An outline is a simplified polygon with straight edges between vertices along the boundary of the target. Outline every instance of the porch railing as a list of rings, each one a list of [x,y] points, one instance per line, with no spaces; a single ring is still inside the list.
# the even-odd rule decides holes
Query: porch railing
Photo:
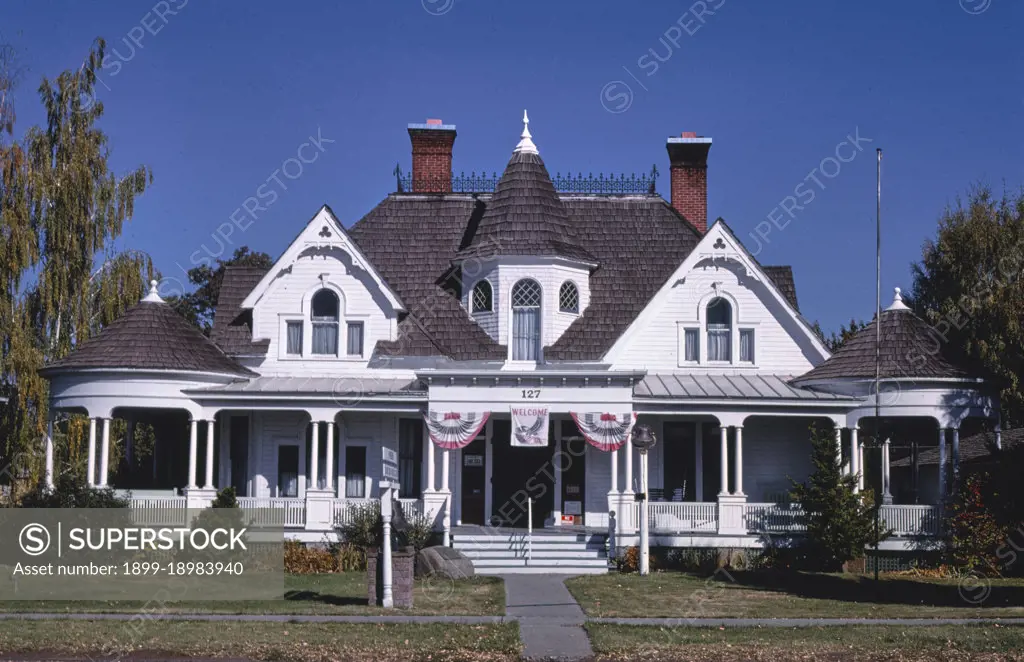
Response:
[[[718,528],[718,504],[714,502],[705,503],[689,502],[659,502],[653,501],[648,503],[649,509],[649,525],[654,532],[661,533],[716,532]],[[641,520],[640,504],[635,504],[633,511],[633,521],[638,524]]]
[[[356,509],[371,503],[377,503],[380,499],[362,499],[345,498],[341,499],[335,499],[333,505],[334,521],[335,525],[346,524],[350,522]],[[420,515],[424,512],[420,501],[416,499],[397,499],[402,507],[403,511],[407,516]]]
[[[744,518],[747,531],[753,533],[791,533],[804,531],[806,527],[801,520],[803,512],[800,506],[796,504],[757,503],[749,503],[744,505]]]
[[[252,511],[249,517],[250,523],[257,526],[291,528],[301,528],[305,526],[306,520],[306,505],[304,499],[277,497],[242,497],[238,499],[240,508]]]
[[[880,516],[884,523],[885,528],[892,530],[894,536],[901,537],[924,536],[937,536],[940,531],[940,519],[938,506],[932,505],[881,505],[880,510]]]
[[[168,496],[166,497],[133,497],[129,502],[129,507],[133,523],[144,526],[184,526],[187,521],[187,502],[184,496]]]

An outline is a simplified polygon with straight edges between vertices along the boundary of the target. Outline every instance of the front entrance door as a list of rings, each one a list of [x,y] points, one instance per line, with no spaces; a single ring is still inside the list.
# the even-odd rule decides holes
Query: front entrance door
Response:
[[[470,524],[485,525],[485,465],[486,439],[481,436],[462,449],[462,500],[461,517],[463,524]]]
[[[549,446],[538,448],[511,447],[511,422],[507,420],[494,420],[492,426],[493,476],[492,480],[493,494],[493,521],[501,526],[527,528],[528,499],[533,498],[533,528],[541,528],[553,512],[554,496],[553,478],[554,470],[552,462],[553,448]]]
[[[585,439],[579,435],[572,421],[567,421],[563,426],[563,452],[556,468],[562,471],[562,506],[563,524],[579,526],[584,525],[585,484],[586,475],[585,466],[585,459],[587,443]]]

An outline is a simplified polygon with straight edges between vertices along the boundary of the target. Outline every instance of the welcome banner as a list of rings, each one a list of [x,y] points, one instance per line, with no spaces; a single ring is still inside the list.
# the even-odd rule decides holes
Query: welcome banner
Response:
[[[490,412],[442,412],[430,411],[424,416],[431,441],[442,449],[453,450],[463,448],[476,438],[488,419]]]
[[[617,450],[627,443],[636,420],[636,414],[632,412],[619,414],[605,412],[601,413],[579,413],[569,412],[589,444],[602,451],[609,452]]]
[[[533,406],[514,406],[510,407],[511,414],[512,434],[511,445],[522,447],[544,447],[548,445],[549,433],[549,408]]]

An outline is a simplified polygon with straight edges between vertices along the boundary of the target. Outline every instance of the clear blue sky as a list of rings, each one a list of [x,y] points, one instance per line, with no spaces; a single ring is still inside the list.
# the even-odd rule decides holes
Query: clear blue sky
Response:
[[[1024,60],[1020,41],[1024,4],[1016,0],[706,1],[716,13],[696,19],[689,2],[426,0],[381,0],[374,2],[111,2],[97,3],[6,0],[0,8],[0,34],[17,45],[28,70],[18,95],[19,131],[44,119],[34,92],[40,78],[80,64],[93,38],[102,35],[115,50],[99,89],[118,170],[147,163],[156,174],[120,244],[148,251],[166,276],[179,276],[197,250],[218,248],[210,236],[318,129],[330,142],[297,179],[271,184],[279,198],[243,233],[237,230],[231,240],[277,256],[322,203],[329,203],[348,226],[394,189],[393,166],[411,162],[406,125],[432,117],[456,124],[455,170],[501,170],[517,140],[523,108],[529,108],[535,140],[551,171],[646,172],[654,162],[667,175],[666,137],[687,130],[714,137],[709,163],[709,217],[724,217],[752,251],[759,246],[749,235],[805,178],[816,197],[781,230],[773,227],[758,256],[764,264],[792,264],[803,313],[831,330],[852,316],[869,318],[874,308],[874,147],[883,147],[884,302],[895,286],[910,287],[910,268],[943,208],[974,182],[1015,189],[1024,184]],[[821,188],[808,176],[858,126],[865,150],[838,170],[827,162]],[[602,104],[602,90],[612,81],[624,81],[634,92],[627,111],[612,114]],[[627,100],[621,82],[605,90],[606,105],[620,111]],[[667,195],[667,177],[658,186]]]

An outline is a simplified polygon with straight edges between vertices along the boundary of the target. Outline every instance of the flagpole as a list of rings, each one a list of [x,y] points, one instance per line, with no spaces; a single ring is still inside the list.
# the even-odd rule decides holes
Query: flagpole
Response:
[[[876,316],[875,361],[875,444],[878,445],[880,437],[880,357],[881,319],[881,171],[882,149],[877,147],[876,180]],[[881,498],[875,502],[875,539],[874,576],[877,591],[879,576],[879,543]],[[882,472],[886,471],[883,465]]]

